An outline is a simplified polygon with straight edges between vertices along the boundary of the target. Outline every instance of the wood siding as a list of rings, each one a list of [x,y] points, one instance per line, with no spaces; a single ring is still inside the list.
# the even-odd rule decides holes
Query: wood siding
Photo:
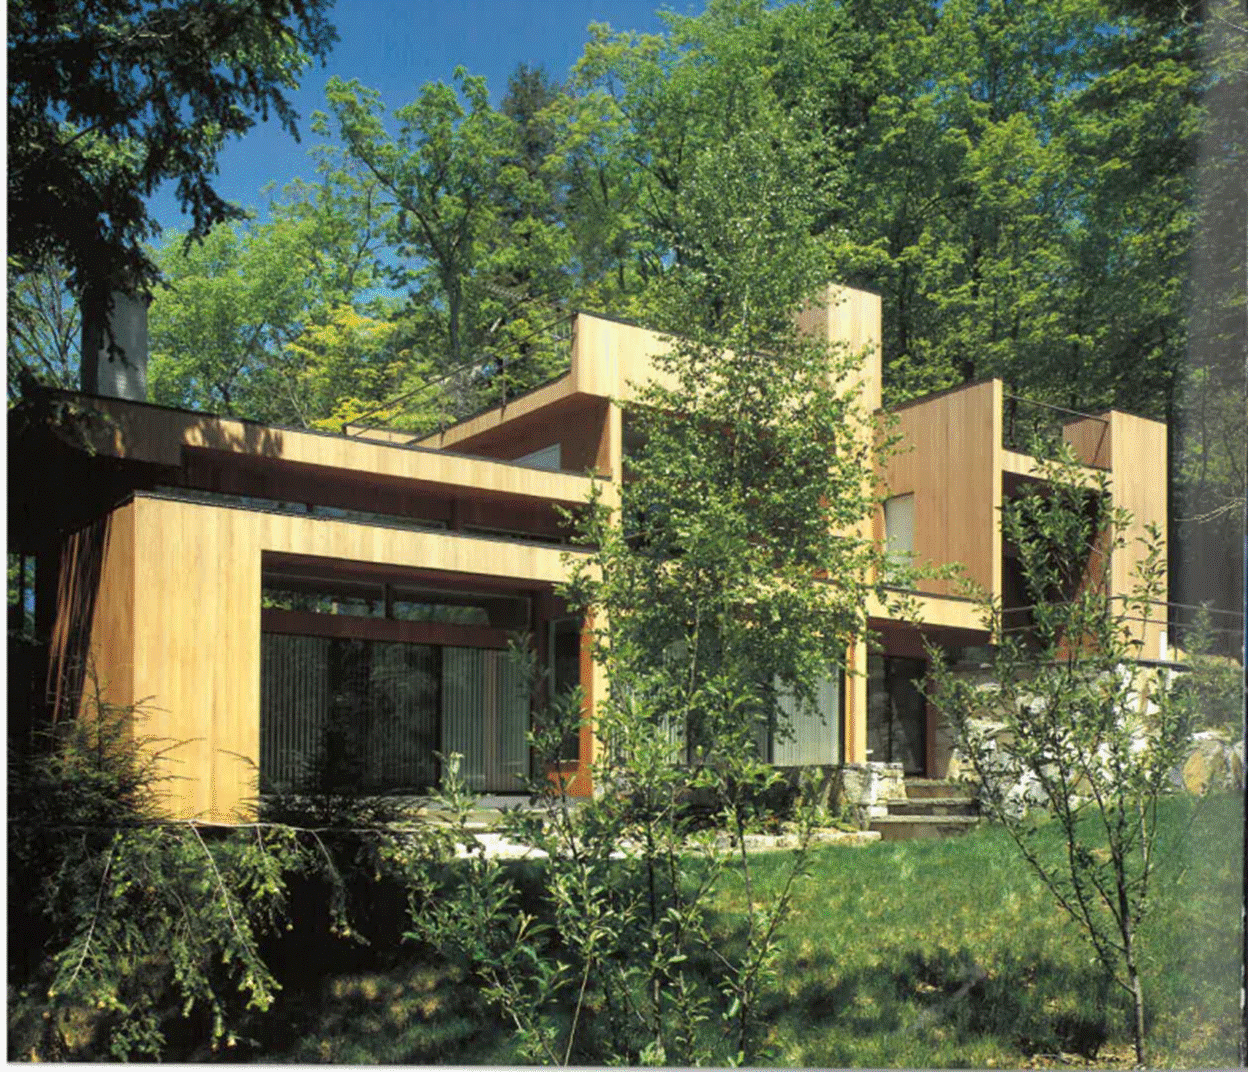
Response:
[[[941,566],[961,562],[967,577],[993,594],[1000,592],[1001,550],[999,515],[1002,493],[1001,420],[1002,382],[988,381],[902,407],[897,413],[896,432],[903,438],[899,449],[884,462],[887,495],[914,493],[914,549],[919,565]],[[926,593],[957,595],[956,581],[924,580],[918,586]]]
[[[140,495],[123,509],[133,514],[135,576],[133,640],[100,645],[118,649],[121,662],[132,652],[134,695],[154,699],[148,732],[178,745],[171,754],[171,770],[187,777],[168,783],[166,794],[173,813],[223,819],[248,814],[255,797],[259,747],[261,595],[261,563],[264,552],[314,556],[400,569],[418,567],[461,578],[468,587],[476,574],[530,587],[554,584],[566,576],[560,549],[440,533],[385,529],[337,521],[247,511]]]
[[[551,472],[424,448],[398,446],[341,436],[278,428],[249,422],[113,399],[90,398],[82,401],[104,416],[91,429],[92,446],[105,455],[180,468],[186,448],[202,448],[240,457],[306,465],[332,471],[340,480],[381,481],[388,479],[409,482],[411,489],[431,492],[452,490],[463,497],[473,493],[568,503],[584,503],[591,485],[587,478],[569,473]]]
[[[1167,521],[1167,443],[1166,426],[1162,423],[1120,412],[1110,412],[1109,457],[1111,472],[1111,493],[1114,505],[1130,512],[1132,520],[1126,532],[1127,547],[1114,550],[1111,565],[1111,589],[1115,596],[1129,593],[1135,584],[1134,573],[1146,554],[1141,544],[1150,524],[1157,525],[1164,540]],[[1149,621],[1134,623],[1135,636],[1143,643],[1142,654],[1146,659],[1162,657],[1161,644],[1167,621],[1166,607],[1158,607],[1149,616]],[[1162,601],[1169,600],[1168,591],[1163,582]]]

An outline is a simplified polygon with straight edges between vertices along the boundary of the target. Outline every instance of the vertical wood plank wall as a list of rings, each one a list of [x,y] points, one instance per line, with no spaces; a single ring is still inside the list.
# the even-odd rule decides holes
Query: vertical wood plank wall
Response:
[[[1110,468],[1110,451],[1111,433],[1110,422],[1107,414],[1105,419],[1090,417],[1069,422],[1063,426],[1063,438],[1072,448],[1077,459],[1086,465],[1107,469]]]
[[[882,304],[880,296],[863,291],[831,285],[798,314],[798,330],[834,345],[843,343],[852,356],[862,355],[862,364],[843,385],[845,390],[859,389],[859,407],[863,418],[869,418],[880,408],[882,395],[881,341],[882,337]],[[866,720],[867,712],[866,645],[860,641],[852,644],[846,654],[845,693],[843,707],[843,723],[840,729],[846,762],[866,761]],[[851,534],[864,539],[873,536],[875,518],[869,518]],[[873,494],[874,473],[864,472],[864,493]],[[873,435],[865,423],[862,429],[863,435]]]
[[[127,705],[143,699],[143,694],[134,691],[134,660],[131,646],[135,622],[135,514],[132,503],[115,510],[107,519],[100,587],[97,594],[92,629],[91,661],[100,686],[107,686],[109,698],[115,703]],[[144,729],[140,724],[135,730],[141,735]]]
[[[1139,541],[1144,537],[1150,523],[1159,526],[1163,539],[1166,533],[1167,495],[1165,476],[1167,468],[1167,433],[1163,423],[1116,411],[1110,414],[1109,450],[1111,467],[1111,492],[1114,505],[1127,509],[1133,518],[1125,534],[1127,546],[1114,551],[1111,567],[1111,589],[1116,596],[1129,592],[1135,584],[1133,573],[1146,554]],[[1135,623],[1136,636],[1143,641],[1142,656],[1146,658],[1162,657],[1160,646],[1167,621],[1166,607],[1159,607],[1151,614],[1149,623]],[[1168,600],[1168,591],[1163,580],[1161,600]]]
[[[166,794],[171,810],[180,815],[227,819],[247,814],[256,794],[256,765],[259,760],[261,560],[263,551],[324,556],[337,559],[480,574],[524,582],[551,583],[564,579],[561,549],[468,538],[444,533],[383,529],[345,522],[247,511],[139,496],[132,503],[135,562],[133,653],[135,697],[152,696],[155,709],[146,732],[182,744],[171,753],[172,771],[188,777],[168,784]]]
[[[885,461],[887,495],[914,493],[914,550],[919,564],[962,563],[966,576],[994,594],[1001,591],[1001,541],[999,517],[1002,496],[1001,475],[1002,382],[994,380],[943,394],[905,407],[898,412],[897,432],[904,438],[900,450]],[[936,594],[958,594],[957,584],[951,581],[926,580],[919,583],[919,590]]]
[[[798,329],[833,344],[844,343],[852,355],[864,354],[862,366],[848,382],[847,387],[861,386],[861,404],[868,415],[878,411],[882,401],[881,341],[882,337],[882,300],[879,295],[846,287],[830,286],[798,315]]]

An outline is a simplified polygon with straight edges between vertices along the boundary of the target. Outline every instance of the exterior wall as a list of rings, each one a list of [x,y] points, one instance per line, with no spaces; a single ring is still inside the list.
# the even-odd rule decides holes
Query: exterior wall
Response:
[[[571,368],[566,375],[504,406],[495,407],[420,441],[423,446],[512,459],[560,441],[564,446],[564,470],[595,469],[597,473],[619,480],[622,449],[619,407],[608,403],[626,402],[635,396],[634,385],[658,378],[650,356],[668,350],[668,345],[658,333],[633,325],[580,312],[574,322]]]
[[[576,318],[571,371],[551,384],[411,446],[387,432],[345,437],[295,431],[115,400],[91,400],[106,416],[93,433],[100,455],[163,466],[192,483],[276,498],[335,495],[361,508],[445,520],[451,531],[433,532],[183,502],[141,494],[67,542],[62,564],[54,651],[62,674],[82,648],[74,633],[89,634],[94,666],[115,703],[153,700],[145,734],[183,743],[171,755],[187,778],[168,787],[171,806],[180,814],[225,818],[245,812],[253,801],[259,749],[260,565],[265,552],[443,572],[451,579],[493,578],[533,590],[564,580],[563,549],[457,535],[460,526],[475,525],[548,533],[551,505],[584,503],[593,481],[570,470],[606,477],[606,502],[617,503],[623,468],[622,403],[636,396],[632,386],[654,375],[651,356],[666,346],[658,334],[583,313]],[[999,522],[1004,473],[1030,474],[1034,460],[1001,448],[1003,385],[994,380],[957,389],[899,408],[894,429],[904,443],[882,466],[888,495],[914,493],[914,550],[920,564],[962,563],[966,577],[994,595],[1001,594],[1002,552]],[[1149,520],[1165,523],[1165,427],[1116,412],[1103,420],[1072,421],[1064,433],[1085,462],[1110,468],[1116,503],[1133,511],[1137,535]],[[859,291],[831,288],[799,318],[799,327],[868,354],[859,379],[864,405],[875,411],[880,401],[880,298]],[[848,650],[841,738],[847,763],[867,760],[867,647],[861,640]],[[930,627],[979,631],[978,612],[952,581],[922,581],[907,616]],[[596,748],[591,711],[605,695],[605,671],[592,661],[588,628],[582,644],[581,677],[589,692],[579,767],[567,770],[578,793],[590,791],[586,765]],[[558,441],[564,472],[543,471],[506,462]],[[1131,548],[1114,554],[1113,591],[1125,592],[1139,552]],[[1158,654],[1165,616],[1142,632],[1147,657]],[[941,755],[934,736],[929,736],[929,766],[941,766]],[[896,612],[872,605],[870,617],[897,620]]]
[[[882,372],[880,350],[882,335],[882,298],[869,292],[832,285],[798,316],[799,330],[832,343],[844,343],[851,354],[866,354],[862,367],[847,387],[860,386],[861,392],[860,402],[866,414],[874,413],[880,408],[882,399]]]
[[[170,754],[174,772],[186,777],[167,783],[165,794],[174,814],[223,820],[247,814],[255,798],[259,749],[261,593],[261,563],[263,552],[310,555],[354,562],[443,571],[464,577],[488,576],[531,587],[559,582],[565,575],[560,549],[445,534],[384,529],[357,524],[217,507],[140,495],[114,513],[111,528],[133,532],[132,552],[120,538],[113,546],[97,606],[104,608],[125,584],[126,562],[133,563],[133,628],[127,638],[123,620],[97,614],[93,646],[112,668],[133,662],[132,697],[151,697],[151,711],[142,733],[178,746]],[[124,700],[124,674],[111,681],[109,699]]]
[[[1110,468],[1111,423],[1107,416],[1103,418],[1089,417],[1070,422],[1063,426],[1063,438],[1072,448],[1076,456],[1083,464],[1104,469]]]
[[[888,495],[914,494],[914,549],[918,565],[940,566],[956,562],[963,564],[966,577],[994,595],[1001,590],[1001,538],[999,524],[1002,462],[1001,436],[1002,384],[995,380],[950,391],[903,407],[896,414],[896,431],[902,441],[899,449],[887,459],[883,468]],[[925,579],[918,586],[925,593],[957,595],[957,582]]]
[[[569,394],[535,411],[516,414],[517,404],[494,410],[465,424],[475,429],[470,433],[463,425],[423,441],[431,446],[442,445],[459,452],[505,460],[513,460],[558,443],[561,448],[561,467],[563,471],[579,473],[590,472],[601,477],[614,478],[619,471],[613,467],[612,436],[613,426],[618,423],[618,410],[607,399]]]
[[[105,417],[92,430],[92,446],[103,455],[176,467],[183,466],[186,448],[203,448],[232,455],[314,467],[341,478],[366,482],[392,480],[407,482],[414,489],[447,489],[575,504],[585,501],[590,485],[585,476],[545,471],[425,448],[397,446],[379,442],[260,425],[249,422],[108,399],[90,399],[90,405]]]
[[[1115,411],[1108,415],[1110,424],[1109,447],[1113,502],[1131,512],[1132,520],[1125,534],[1128,546],[1114,550],[1111,565],[1111,588],[1114,595],[1128,594],[1134,583],[1133,574],[1146,555],[1138,540],[1145,536],[1150,523],[1158,526],[1164,539],[1167,517],[1167,447],[1166,426],[1162,423]],[[1136,637],[1143,642],[1142,655],[1146,658],[1167,658],[1161,647],[1167,624],[1166,608],[1162,607],[1149,616],[1151,621],[1137,623]],[[1162,601],[1169,598],[1163,574]]]
[[[57,614],[51,637],[48,689],[54,718],[70,717],[80,698],[91,694],[98,688],[105,701],[118,705],[129,705],[145,698],[134,690],[133,638],[135,623],[135,515],[129,504],[67,538],[62,550],[58,582]]]

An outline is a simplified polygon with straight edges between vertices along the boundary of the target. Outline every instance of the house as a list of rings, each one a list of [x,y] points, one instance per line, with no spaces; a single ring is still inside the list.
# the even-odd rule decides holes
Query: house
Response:
[[[583,626],[555,592],[576,550],[560,510],[585,502],[596,480],[616,502],[630,442],[629,387],[654,374],[648,359],[664,343],[638,326],[583,313],[574,318],[569,371],[550,383],[426,438],[362,427],[331,435],[152,405],[142,401],[141,323],[122,361],[104,345],[85,380],[97,393],[52,392],[10,415],[10,554],[24,586],[33,563],[34,633],[41,654],[38,680],[52,718],[72,717],[92,676],[110,702],[143,706],[142,736],[173,750],[167,803],[176,814],[226,819],[245,813],[258,794],[293,785],[321,756],[349,762],[360,786],[379,790],[424,788],[439,776],[435,753],[461,752],[470,785],[484,792],[510,792],[528,769],[529,696],[504,651],[510,632],[527,630],[558,685],[582,684],[590,711],[605,687]],[[962,563],[968,576],[1025,618],[1023,589],[997,520],[1001,503],[1035,478],[1035,463],[1008,439],[1026,406],[991,379],[912,402],[893,411],[904,446],[882,465],[889,496],[874,524],[890,552],[926,563]],[[818,712],[797,713],[794,739],[774,744],[769,758],[780,765],[900,762],[909,775],[941,776],[950,745],[916,687],[924,672],[924,639],[964,654],[990,642],[973,603],[946,580],[920,583],[912,621],[899,621],[880,606],[867,609],[882,648],[871,654],[862,639],[846,654],[849,671],[824,682]],[[1071,443],[1085,464],[1109,471],[1116,499],[1134,513],[1136,526],[1165,520],[1166,437],[1163,425],[1118,412],[1092,417],[1045,410],[1048,427]],[[880,407],[880,298],[832,289],[803,314],[802,327],[868,353],[861,375],[865,404]],[[568,741],[561,768],[576,793],[589,793],[594,738],[588,718],[577,739]],[[1149,651],[1165,651],[1164,620],[1139,627]],[[1113,588],[1126,590],[1133,551],[1114,555]]]

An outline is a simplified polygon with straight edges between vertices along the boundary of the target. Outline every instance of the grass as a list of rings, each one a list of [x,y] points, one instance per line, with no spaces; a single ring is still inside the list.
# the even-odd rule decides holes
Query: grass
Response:
[[[987,826],[961,839],[818,848],[779,950],[775,981],[764,1010],[772,1063],[791,1066],[1020,1067],[1133,1064],[1125,995],[1103,981],[1088,946],[1021,862],[1003,830]],[[397,902],[378,915],[370,947],[350,947],[323,934],[299,941],[274,959],[285,987],[276,1006],[251,1026],[256,1045],[224,1054],[231,1060],[313,1063],[510,1064],[517,1060],[508,1027],[458,967],[431,961],[423,950],[397,940],[403,925]],[[1194,812],[1188,798],[1165,801],[1161,868],[1157,871],[1153,914],[1143,936],[1152,1064],[1163,1067],[1230,1066],[1237,1062],[1242,804],[1239,795],[1208,798]],[[716,909],[728,943],[740,917],[742,892],[730,881],[719,894]],[[785,853],[758,855],[755,880],[764,891],[780,882]]]
[[[1126,993],[1105,984],[1086,942],[1023,865],[1003,830],[986,828],[960,839],[885,844],[854,852],[822,850],[798,901],[801,925],[790,929],[783,948],[771,1014],[778,1064],[807,1066],[1010,1067],[1084,1061],[1133,1064]],[[1155,878],[1153,913],[1142,934],[1152,1064],[1163,1066],[1237,1064],[1241,807],[1238,796],[1207,799],[1192,819],[1189,800],[1168,800],[1163,814],[1162,864]],[[771,871],[779,861],[762,862]]]

